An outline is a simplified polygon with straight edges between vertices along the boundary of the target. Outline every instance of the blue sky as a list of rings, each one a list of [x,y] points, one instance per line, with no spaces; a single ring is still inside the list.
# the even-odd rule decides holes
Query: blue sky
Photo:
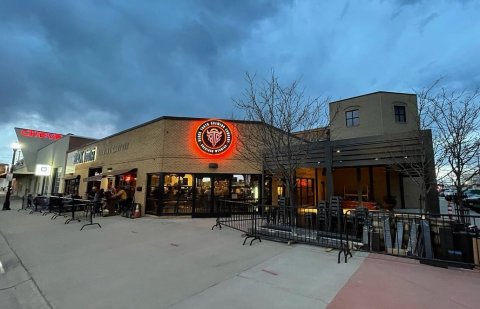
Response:
[[[259,78],[267,77],[273,69],[284,84],[300,78],[307,95],[326,97],[335,100],[377,91],[413,92],[442,78],[442,87],[472,90],[480,85],[480,21],[480,1],[456,0],[416,1],[412,0],[332,1],[259,1],[193,1],[32,1],[2,0],[0,4],[0,105],[3,112],[0,128],[0,162],[11,162],[10,143],[16,141],[13,127],[24,127],[44,131],[93,137],[103,137],[161,116],[242,118],[233,108],[232,98],[240,98],[245,85],[245,72],[256,73]]]

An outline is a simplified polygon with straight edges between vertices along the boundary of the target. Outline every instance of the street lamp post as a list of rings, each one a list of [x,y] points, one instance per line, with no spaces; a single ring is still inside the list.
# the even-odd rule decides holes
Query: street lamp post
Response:
[[[13,143],[12,146],[13,152],[12,161],[10,169],[9,174],[11,174],[11,178],[9,180],[8,187],[5,199],[2,210],[11,210],[10,205],[10,198],[12,185],[13,175],[13,169],[16,152],[19,148],[20,150],[20,145],[16,143]]]

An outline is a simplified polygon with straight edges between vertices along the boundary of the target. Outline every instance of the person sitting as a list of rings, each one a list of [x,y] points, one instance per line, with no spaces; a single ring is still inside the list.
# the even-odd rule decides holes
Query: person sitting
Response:
[[[123,213],[125,212],[126,208],[127,194],[123,186],[120,186],[112,197],[114,199],[118,200],[118,212],[122,214]]]
[[[34,204],[34,198],[32,194],[28,194],[27,199],[27,208],[33,208]]]

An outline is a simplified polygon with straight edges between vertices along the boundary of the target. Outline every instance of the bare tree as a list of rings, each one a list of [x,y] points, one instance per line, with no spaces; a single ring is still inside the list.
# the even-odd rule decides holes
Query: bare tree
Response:
[[[480,142],[479,138],[480,124],[480,106],[479,102],[480,94],[479,90],[471,92],[465,91],[448,91],[442,88],[439,93],[429,99],[432,107],[431,112],[431,116],[434,122],[433,130],[437,132],[439,138],[437,141],[441,150],[441,156],[445,158],[449,170],[447,174],[453,179],[456,188],[460,213],[464,215],[464,210],[462,198],[462,191],[467,182],[479,173],[477,161],[478,159]]]
[[[328,118],[326,104],[328,100],[322,100],[318,98],[309,98],[305,96],[304,91],[297,80],[286,86],[281,85],[273,70],[270,77],[258,83],[254,76],[247,73],[245,78],[247,85],[242,99],[234,99],[235,106],[244,113],[246,120],[258,122],[256,126],[248,126],[238,138],[240,145],[240,154],[254,166],[258,166],[258,162],[262,162],[261,172],[280,177],[285,186],[286,195],[289,199],[290,205],[295,206],[296,169],[301,167],[309,152],[309,146],[312,142],[324,139],[326,130],[323,125]]]
[[[416,130],[411,133],[411,142],[406,143],[399,152],[390,152],[390,158],[393,162],[393,169],[406,176],[422,190],[419,199],[421,211],[438,212],[437,182],[436,182],[438,171],[444,164],[443,156],[440,155],[441,150],[437,131],[430,130],[434,124],[433,114],[432,93],[440,80],[437,80],[429,87],[416,91],[417,103],[417,114],[412,117],[416,123]]]

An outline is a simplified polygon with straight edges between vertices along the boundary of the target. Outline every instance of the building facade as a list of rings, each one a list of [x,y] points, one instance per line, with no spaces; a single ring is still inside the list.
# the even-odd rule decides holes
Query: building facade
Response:
[[[259,124],[246,122],[172,117],[163,117],[86,145],[68,153],[70,165],[66,169],[73,169],[75,176],[80,178],[78,195],[87,195],[94,185],[108,191],[111,187],[128,186],[134,195],[135,201],[143,205],[142,212],[157,215],[171,215],[186,214],[194,216],[211,216],[219,211],[219,200],[230,199],[241,201],[257,201],[260,194],[261,165],[256,166],[246,161],[240,155],[237,139],[244,126]]]
[[[278,205],[287,194],[282,179],[274,175],[265,175],[262,163],[252,160],[240,141],[246,131],[260,127],[258,122],[196,118],[162,117],[98,140],[64,136],[35,149],[29,145],[28,161],[38,165],[49,165],[51,170],[47,176],[35,176],[30,162],[26,172],[31,174],[19,183],[36,193],[65,194],[86,198],[95,186],[106,191],[119,186],[127,187],[129,192],[142,207],[142,214],[167,215],[216,216],[221,210],[221,200],[230,200]],[[327,201],[334,196],[342,197],[345,208],[362,206],[372,208],[420,209],[435,212],[439,210],[435,191],[425,191],[419,184],[426,179],[429,185],[435,186],[433,153],[430,132],[418,130],[418,120],[416,96],[411,94],[377,92],[330,103],[330,126],[319,129],[327,138],[313,142],[303,163],[296,171],[295,203],[300,207],[314,207],[321,201]],[[25,130],[19,141],[39,135]],[[299,132],[300,137],[309,132]]]
[[[94,139],[67,134],[67,135],[23,128],[15,128],[18,141],[21,146],[21,159],[17,160],[14,167],[15,185],[15,190],[18,196],[23,196],[29,194],[35,195],[52,194],[64,193],[64,179],[70,175],[65,175],[66,159],[66,155],[69,150],[94,140]]]

